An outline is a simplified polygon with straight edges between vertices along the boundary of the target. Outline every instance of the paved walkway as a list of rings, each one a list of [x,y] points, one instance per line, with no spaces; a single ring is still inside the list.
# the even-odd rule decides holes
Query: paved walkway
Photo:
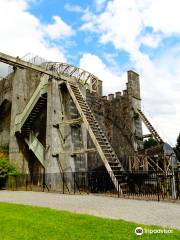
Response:
[[[122,219],[135,222],[139,224],[157,225],[170,228],[170,227],[180,229],[180,204],[178,203],[159,202],[125,199],[100,196],[88,195],[67,195],[51,193],[36,192],[12,191],[0,191],[0,202],[9,202],[26,204],[31,205],[47,207],[55,209],[66,210],[73,212],[84,213],[102,217],[117,219]]]

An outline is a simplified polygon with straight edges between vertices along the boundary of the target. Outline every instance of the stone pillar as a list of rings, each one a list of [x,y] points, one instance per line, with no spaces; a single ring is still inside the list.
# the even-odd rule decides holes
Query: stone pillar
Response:
[[[108,100],[110,100],[110,101],[114,99],[114,94],[108,94]]]
[[[139,74],[135,73],[137,72],[132,71],[128,71],[128,82],[127,87],[128,87],[127,91],[128,89],[128,94],[133,97],[140,100],[140,89]]]
[[[102,96],[103,92],[102,81],[100,80],[98,80],[98,96]]]
[[[132,105],[132,112],[133,124],[132,126],[134,134],[134,144],[135,150],[144,148],[143,147],[143,139],[142,126],[142,122],[140,118],[137,113],[137,109],[141,109],[141,104],[140,89],[139,74],[133,71],[128,71],[128,78],[127,91],[131,101],[130,101]]]
[[[10,134],[10,138],[9,153],[10,161],[15,162],[23,174],[24,173],[29,173],[28,160],[28,151],[25,143],[21,136],[15,135],[15,119],[16,115],[22,112],[31,97],[37,86],[40,80],[40,78],[38,74],[34,72],[25,70],[26,69],[17,69],[14,74],[12,89],[12,100],[11,117]]]
[[[45,167],[45,172],[49,174],[50,173],[56,173],[60,172],[59,166],[58,165],[58,161],[60,150],[59,142],[61,141],[58,136],[58,125],[56,128],[52,126],[55,125],[59,124],[60,120],[62,117],[62,111],[59,96],[59,87],[58,82],[54,79],[51,80],[49,80],[48,85],[47,109],[47,113],[46,134],[46,146]]]
[[[63,182],[62,184],[63,179],[66,187],[66,190],[71,191],[73,181],[72,180],[73,176],[72,173],[75,169],[73,156],[71,156],[72,150],[73,148],[70,123],[69,125],[67,121],[70,121],[70,113],[72,112],[71,99],[68,91],[64,83],[60,82],[53,78],[49,83],[48,88],[47,116],[46,137],[46,155],[45,162],[46,180],[46,184],[52,189],[56,189],[62,190]]]
[[[121,92],[116,92],[115,94],[115,98],[118,99],[122,98],[121,97]]]

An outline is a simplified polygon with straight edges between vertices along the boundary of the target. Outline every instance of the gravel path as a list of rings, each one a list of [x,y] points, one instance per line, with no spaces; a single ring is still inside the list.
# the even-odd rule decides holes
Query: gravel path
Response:
[[[172,228],[180,229],[180,204],[176,203],[161,202],[130,200],[132,199],[121,199],[109,197],[102,196],[86,195],[67,195],[51,193],[36,192],[14,191],[0,191],[0,202],[9,202],[26,204],[31,205],[47,207],[55,209],[66,210],[73,212],[85,213],[97,216],[110,218],[117,219],[122,219],[135,222],[139,224],[157,225],[165,227]]]

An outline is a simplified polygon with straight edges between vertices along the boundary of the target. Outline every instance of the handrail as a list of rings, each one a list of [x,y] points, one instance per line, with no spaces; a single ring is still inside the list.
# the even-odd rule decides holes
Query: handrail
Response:
[[[22,113],[18,114],[15,119],[15,124],[16,128],[15,131],[20,131],[27,118],[31,112],[37,102],[42,95],[47,92],[48,79],[47,78],[43,78],[36,89],[29,101],[25,107]]]

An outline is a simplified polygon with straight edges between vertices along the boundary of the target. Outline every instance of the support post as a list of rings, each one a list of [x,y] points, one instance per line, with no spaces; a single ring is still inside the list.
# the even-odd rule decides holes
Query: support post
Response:
[[[75,187],[76,189],[75,178],[75,172],[73,172],[73,176],[74,184],[74,195],[76,191]]]
[[[62,172],[62,176],[63,186],[63,195],[64,193],[64,183],[65,185],[64,180],[64,172]]]
[[[159,190],[159,179],[157,174],[157,170],[156,171],[156,175],[157,185],[157,189],[158,199],[158,203],[160,201]]]

